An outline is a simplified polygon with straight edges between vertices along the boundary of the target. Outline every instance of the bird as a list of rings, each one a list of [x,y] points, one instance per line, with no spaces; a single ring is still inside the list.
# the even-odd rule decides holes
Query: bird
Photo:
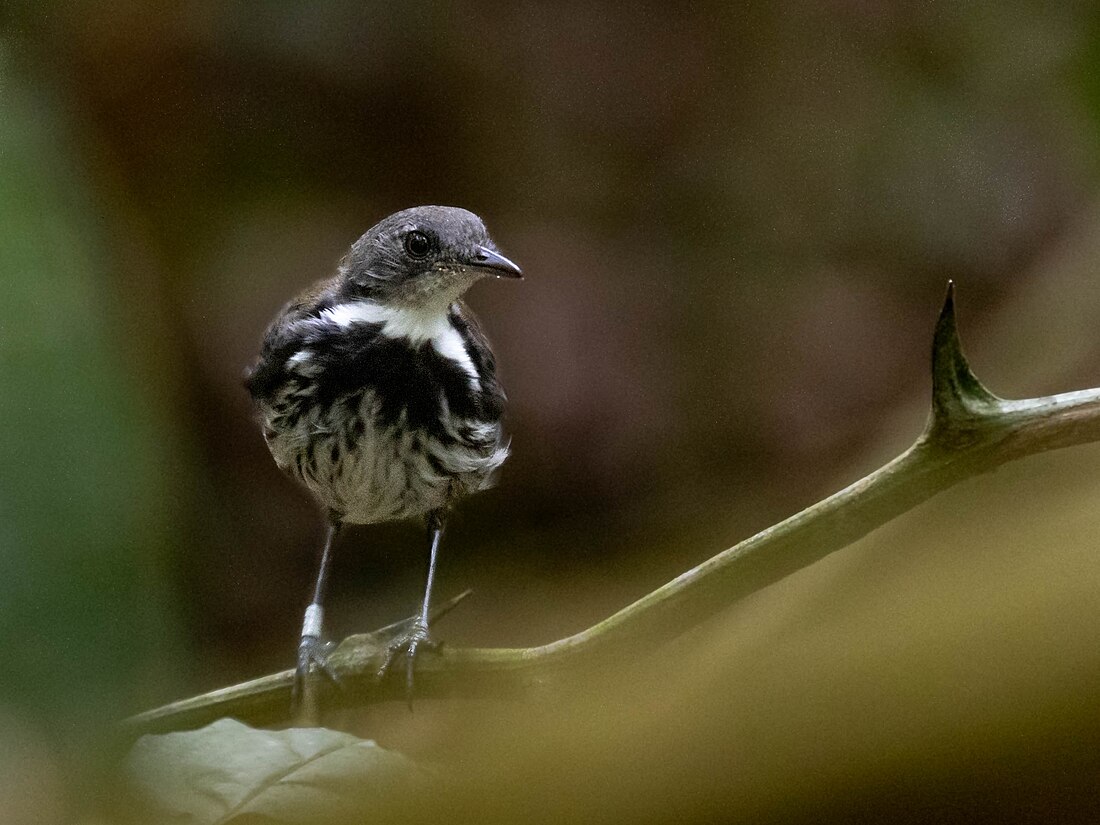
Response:
[[[459,207],[420,206],[393,213],[370,228],[349,247],[333,274],[287,303],[268,326],[257,361],[246,373],[245,384],[255,404],[264,440],[277,466],[306,487],[322,507],[327,525],[311,599],[304,612],[294,677],[293,703],[297,704],[315,667],[335,678],[327,659],[333,645],[324,636],[324,600],[336,539],[345,525],[421,519],[428,530],[428,565],[423,597],[412,622],[388,648],[379,678],[401,654],[406,659],[406,689],[410,707],[417,654],[438,647],[429,630],[432,591],[447,514],[459,499],[490,487],[511,449],[502,424],[506,397],[498,379],[495,355],[475,316],[461,299],[468,288],[484,278],[523,278],[522,269],[499,251],[479,216]]]

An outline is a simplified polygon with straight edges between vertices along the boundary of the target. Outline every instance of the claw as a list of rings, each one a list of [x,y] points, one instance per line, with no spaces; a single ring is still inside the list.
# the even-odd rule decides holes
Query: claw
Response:
[[[308,695],[308,680],[314,665],[325,674],[333,684],[340,686],[339,679],[329,660],[329,655],[335,647],[334,643],[324,640],[317,636],[307,635],[302,637],[299,645],[297,662],[292,689],[292,706],[295,711],[302,709],[304,702]]]
[[[422,620],[419,615],[414,615],[390,624],[368,633],[349,636],[344,641],[358,646],[371,645],[380,648],[384,646],[388,649],[393,641],[408,635],[411,629]],[[428,618],[428,625],[433,626],[474,592],[468,589],[438,605],[433,605]]]
[[[440,648],[441,644],[430,637],[427,625],[422,622],[417,622],[405,633],[388,646],[385,658],[377,674],[379,680],[383,679],[399,655],[404,655],[406,662],[406,700],[410,710],[412,710],[415,666],[416,658],[422,650],[436,651]]]

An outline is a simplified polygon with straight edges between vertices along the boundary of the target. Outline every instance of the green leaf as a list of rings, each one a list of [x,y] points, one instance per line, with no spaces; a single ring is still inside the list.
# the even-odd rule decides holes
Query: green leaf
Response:
[[[436,775],[396,752],[379,747],[375,742],[325,728],[293,728],[280,731],[257,730],[232,719],[222,719],[196,731],[143,736],[137,741],[126,760],[126,772],[138,792],[160,818],[200,825],[259,819],[281,822],[354,821],[376,820],[382,810],[397,808],[403,801],[434,786]]]

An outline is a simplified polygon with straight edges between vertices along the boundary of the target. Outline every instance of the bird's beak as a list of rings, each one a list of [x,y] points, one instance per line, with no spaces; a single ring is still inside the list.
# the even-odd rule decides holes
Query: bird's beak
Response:
[[[523,273],[519,266],[501,254],[484,246],[478,246],[470,262],[471,266],[492,270],[492,274],[498,277],[504,277],[522,279]]]

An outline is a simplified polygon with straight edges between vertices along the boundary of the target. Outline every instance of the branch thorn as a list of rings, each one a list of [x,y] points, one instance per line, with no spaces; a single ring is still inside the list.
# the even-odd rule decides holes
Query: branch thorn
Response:
[[[932,409],[934,426],[947,426],[963,420],[971,421],[991,411],[1001,400],[984,386],[974,374],[963,352],[957,326],[954,295],[954,281],[948,281],[944,303],[935,327],[932,350]]]

